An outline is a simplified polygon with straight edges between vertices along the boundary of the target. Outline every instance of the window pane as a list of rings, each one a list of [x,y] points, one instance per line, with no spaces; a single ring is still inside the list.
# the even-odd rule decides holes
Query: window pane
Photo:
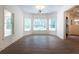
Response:
[[[12,13],[8,12],[10,11],[4,10],[4,36],[7,36],[12,35]]]
[[[33,26],[34,26],[33,29],[36,30],[46,30],[47,20],[42,18],[41,19],[37,18],[38,19],[34,19]]]
[[[31,29],[31,19],[29,18],[25,18],[24,21],[24,31],[30,31]]]
[[[51,17],[53,18],[49,19],[49,30],[54,31],[56,31],[56,24],[57,20],[56,22],[56,17]]]

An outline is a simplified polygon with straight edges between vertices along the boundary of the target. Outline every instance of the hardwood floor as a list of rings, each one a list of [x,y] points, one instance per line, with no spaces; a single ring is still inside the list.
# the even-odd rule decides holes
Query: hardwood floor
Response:
[[[30,36],[25,36],[11,45],[2,51],[0,53],[3,54],[60,54],[58,53],[62,54],[65,53],[66,54],[79,53],[79,41],[75,42],[77,41],[69,40],[62,40],[55,36],[51,35],[28,35]]]
[[[67,39],[71,40],[74,40],[79,41],[79,35],[69,35],[68,34]]]

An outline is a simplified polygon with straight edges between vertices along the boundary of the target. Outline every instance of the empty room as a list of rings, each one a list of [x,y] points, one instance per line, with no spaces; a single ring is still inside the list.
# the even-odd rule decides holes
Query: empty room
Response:
[[[70,54],[79,53],[79,5],[0,5],[0,54],[64,54],[62,53],[66,54]]]

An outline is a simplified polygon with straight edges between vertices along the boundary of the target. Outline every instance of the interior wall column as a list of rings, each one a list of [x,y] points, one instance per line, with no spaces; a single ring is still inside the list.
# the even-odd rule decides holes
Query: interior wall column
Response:
[[[32,15],[31,20],[31,31],[33,34],[33,25],[34,17]]]

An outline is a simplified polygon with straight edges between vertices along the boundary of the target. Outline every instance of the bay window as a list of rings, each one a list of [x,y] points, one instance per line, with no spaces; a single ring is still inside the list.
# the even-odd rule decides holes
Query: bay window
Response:
[[[49,19],[44,18],[40,17],[42,18],[35,18],[31,19],[33,18],[27,18],[29,17],[24,18],[24,31],[33,31],[31,30],[36,31],[46,31],[44,30],[52,31],[56,31],[57,21],[57,20],[56,16],[52,16],[54,17],[49,17]]]
[[[43,18],[39,19],[41,18],[36,18],[35,20],[34,18],[33,26],[33,30],[46,30],[46,26],[47,28],[46,24],[47,26],[47,20]]]

